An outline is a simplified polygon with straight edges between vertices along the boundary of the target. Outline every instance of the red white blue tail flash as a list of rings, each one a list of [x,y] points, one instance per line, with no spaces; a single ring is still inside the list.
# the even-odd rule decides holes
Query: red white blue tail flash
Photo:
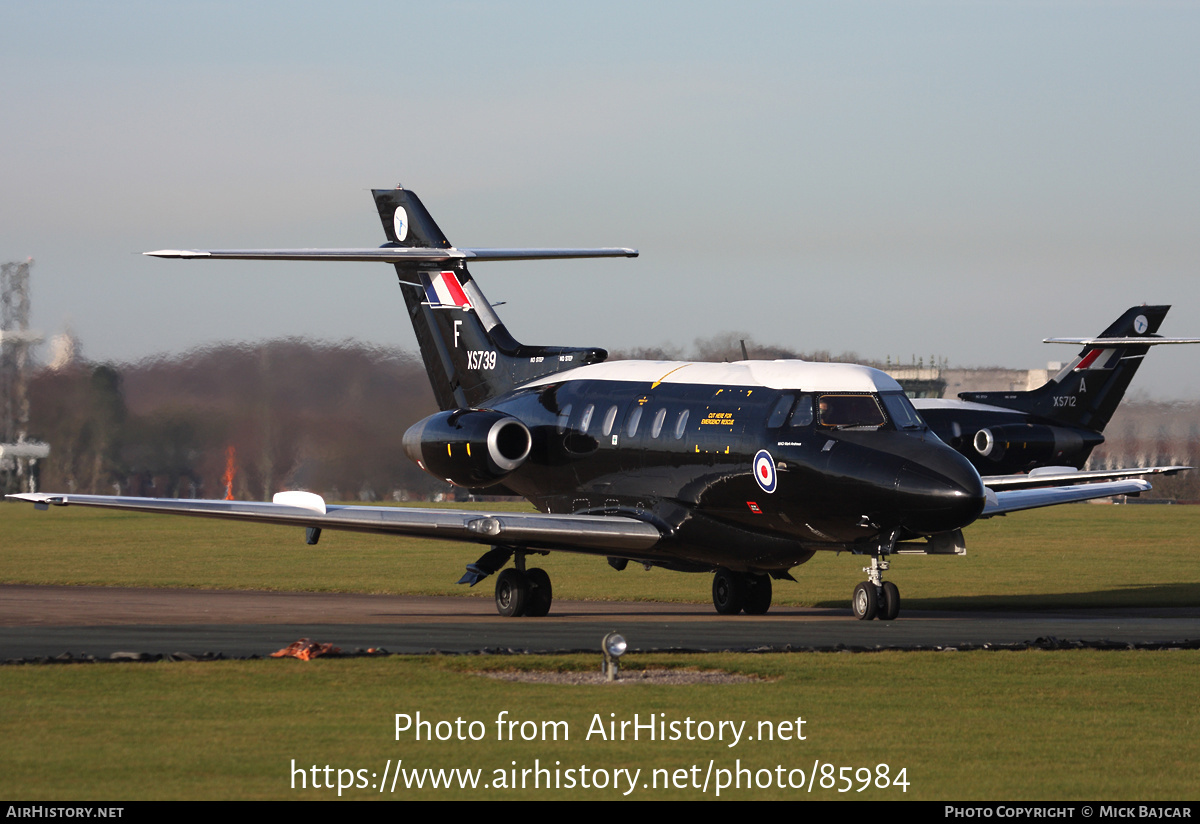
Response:
[[[1120,350],[1111,348],[1109,349],[1093,349],[1086,354],[1074,368],[1075,371],[1094,370],[1112,370],[1120,360]]]
[[[428,275],[422,272],[421,277],[429,305],[436,307],[455,307],[465,309],[472,308],[472,304],[464,292],[454,272],[450,271],[443,271]]]

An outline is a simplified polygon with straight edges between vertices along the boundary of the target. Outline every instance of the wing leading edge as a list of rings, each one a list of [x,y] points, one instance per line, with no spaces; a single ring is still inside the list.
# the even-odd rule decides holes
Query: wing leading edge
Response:
[[[663,536],[658,528],[646,522],[620,516],[555,515],[551,514],[371,506],[326,506],[319,496],[306,493],[280,493],[272,503],[215,500],[173,499],[45,493],[8,494],[7,499],[29,502],[40,508],[71,505],[249,521],[313,528],[416,536],[446,540],[600,554],[617,551],[647,550],[657,544]]]
[[[327,506],[321,496],[300,492],[278,493],[271,503],[194,499],[172,499],[51,493],[22,493],[6,495],[9,500],[29,502],[39,509],[70,505],[259,522],[299,527],[416,536],[442,540],[596,554],[651,550],[666,536],[659,528],[647,522],[623,516],[556,515],[552,514],[372,506]],[[1009,489],[986,487],[987,503],[979,519],[1036,508],[1149,491],[1152,484],[1139,478],[1105,482]],[[1060,479],[1043,478],[1041,484],[1065,483]]]

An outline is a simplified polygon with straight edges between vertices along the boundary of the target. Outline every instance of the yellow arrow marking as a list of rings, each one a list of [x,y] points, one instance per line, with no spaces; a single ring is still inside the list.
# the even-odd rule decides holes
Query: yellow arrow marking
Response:
[[[665,374],[652,384],[652,389],[655,388],[667,378],[667,377],[675,372],[680,370],[692,364],[685,364],[672,370]]]

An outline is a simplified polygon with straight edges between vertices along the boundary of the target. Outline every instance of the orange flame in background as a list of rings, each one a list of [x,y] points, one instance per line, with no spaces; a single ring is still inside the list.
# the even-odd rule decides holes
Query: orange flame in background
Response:
[[[226,450],[226,467],[223,479],[226,487],[226,493],[225,500],[235,500],[233,493],[233,484],[236,474],[236,449],[231,443]]]

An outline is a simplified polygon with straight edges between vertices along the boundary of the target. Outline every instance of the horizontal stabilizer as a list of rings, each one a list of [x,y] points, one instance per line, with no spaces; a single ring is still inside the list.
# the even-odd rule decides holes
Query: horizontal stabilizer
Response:
[[[638,250],[626,248],[581,248],[559,249],[537,248],[437,248],[386,246],[377,248],[305,249],[186,250],[159,250],[142,253],[147,256],[180,259],[301,260],[399,263],[439,263],[457,260],[523,260],[619,257],[638,257]]]
[[[1058,343],[1091,346],[1146,346],[1170,344],[1195,344],[1200,343],[1200,338],[1176,338],[1148,337],[1108,337],[1078,338],[1060,337],[1043,339],[1043,343]]]

